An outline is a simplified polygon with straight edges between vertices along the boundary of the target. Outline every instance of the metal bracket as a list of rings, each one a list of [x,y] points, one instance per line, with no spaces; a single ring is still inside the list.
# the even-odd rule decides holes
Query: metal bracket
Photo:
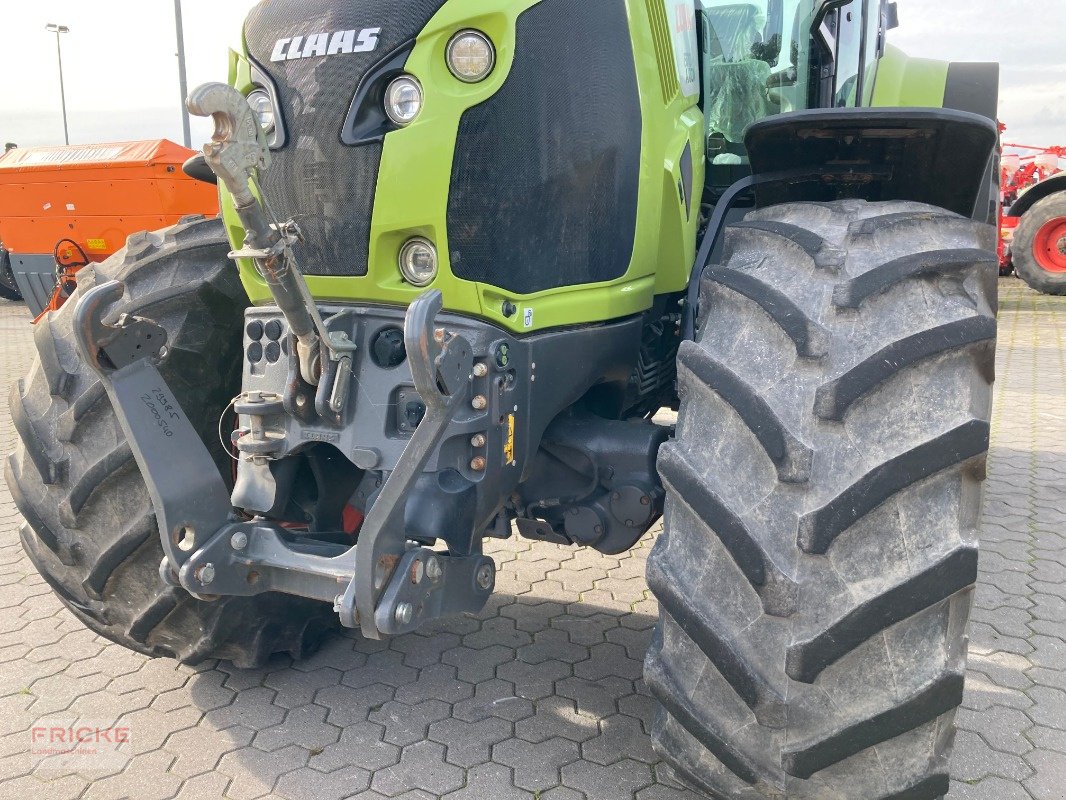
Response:
[[[375,615],[376,627],[385,635],[399,635],[415,631],[426,622],[443,616],[464,613],[475,613],[481,610],[494,589],[496,569],[492,559],[482,555],[455,557],[438,554],[426,548],[416,548],[408,551],[400,561],[392,579],[383,594]]]
[[[828,23],[828,17],[835,10],[851,4],[854,0],[823,0],[817,9],[810,30],[812,36],[822,50],[824,66],[831,71],[827,74],[823,73],[823,78],[835,74],[835,64],[837,45],[837,39],[834,33],[830,29]]]
[[[165,330],[147,320],[120,316],[116,327],[103,323],[104,313],[123,296],[125,286],[113,280],[87,291],[75,309],[75,333],[80,354],[100,377],[147,486],[157,518],[163,549],[172,568],[178,571],[196,549],[226,523],[232,510],[229,494],[214,461],[152,361],[164,354]]]
[[[470,343],[461,335],[449,333],[436,327],[436,318],[443,307],[443,296],[439,290],[431,290],[421,296],[409,307],[405,322],[405,341],[415,387],[427,407],[427,414],[408,443],[396,467],[387,480],[365,521],[359,536],[354,577],[337,604],[342,623],[349,627],[360,627],[366,638],[379,639],[386,634],[376,623],[378,601],[407,550],[405,519],[406,498],[443,436],[451,420],[467,396],[473,369],[473,352]]]
[[[306,541],[300,542],[287,541],[293,534],[263,520],[226,526],[192,556],[179,572],[180,584],[195,594],[217,594],[229,596],[251,596],[269,592],[279,592],[315,599],[332,604],[345,585],[350,581],[356,556],[354,547]]]

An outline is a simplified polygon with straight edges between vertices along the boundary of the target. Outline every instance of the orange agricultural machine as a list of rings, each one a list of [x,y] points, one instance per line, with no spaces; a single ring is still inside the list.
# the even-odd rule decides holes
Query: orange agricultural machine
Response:
[[[218,198],[214,187],[185,176],[181,165],[196,153],[167,140],[74,146],[13,149],[0,156],[0,241],[6,253],[0,255],[34,316],[59,307],[74,288],[74,276],[83,266],[105,260],[125,245],[127,237],[136,232],[164,228],[191,214],[218,215]]]

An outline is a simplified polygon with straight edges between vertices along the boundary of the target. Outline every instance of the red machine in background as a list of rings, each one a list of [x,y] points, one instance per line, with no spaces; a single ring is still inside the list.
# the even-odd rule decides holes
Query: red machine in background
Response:
[[[101,262],[126,245],[127,236],[141,231],[155,230],[175,224],[184,216],[198,214],[213,216],[218,215],[218,197],[216,188],[183,174],[182,164],[196,153],[167,140],[13,149],[0,156],[0,266],[7,281],[0,281],[0,287],[15,282],[3,296],[10,299],[21,293],[33,315],[58,308],[74,288],[76,271],[92,263]]]
[[[1002,209],[1000,223],[1001,232],[999,250],[1001,275],[1014,272],[1036,290],[1047,294],[1066,295],[1066,172],[1061,168],[1062,159],[1066,158],[1066,147],[1043,147],[1013,144],[1003,144],[1004,152],[1001,164]]]

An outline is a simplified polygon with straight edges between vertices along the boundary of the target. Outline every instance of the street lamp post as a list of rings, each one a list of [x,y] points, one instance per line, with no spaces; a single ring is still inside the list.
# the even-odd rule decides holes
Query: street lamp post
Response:
[[[188,95],[185,49],[181,0],[174,0],[177,43],[177,53],[179,72],[179,87],[181,95],[181,103],[184,143],[186,148],[191,148],[191,138],[190,115],[186,105],[186,99]]]
[[[56,34],[57,51],[59,67],[59,71],[61,95],[63,118],[65,142],[68,146],[70,142],[65,93],[61,44],[61,34],[65,34],[70,32],[70,28],[66,26],[50,23],[46,25],[46,30]]]

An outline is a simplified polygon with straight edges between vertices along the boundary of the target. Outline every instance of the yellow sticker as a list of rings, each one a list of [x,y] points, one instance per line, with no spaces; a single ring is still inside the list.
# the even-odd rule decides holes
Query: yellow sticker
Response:
[[[505,464],[512,464],[515,460],[515,430],[516,418],[514,414],[508,415],[507,426],[507,436],[504,451],[504,460]]]
[[[87,239],[87,246],[89,250],[102,251],[107,250],[107,243],[105,239],[97,238]]]

